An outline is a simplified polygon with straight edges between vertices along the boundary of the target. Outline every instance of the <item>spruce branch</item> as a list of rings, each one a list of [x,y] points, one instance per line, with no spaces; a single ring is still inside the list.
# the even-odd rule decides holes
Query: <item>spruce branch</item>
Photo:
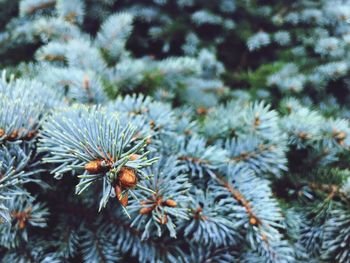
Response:
[[[169,158],[162,156],[156,166],[155,164],[148,173],[153,175],[150,180],[145,181],[145,189],[149,189],[153,190],[153,193],[141,189],[141,191],[137,189],[134,192],[136,198],[132,200],[128,208],[133,219],[131,226],[143,233],[141,239],[147,239],[155,235],[160,236],[164,235],[164,225],[168,230],[171,237],[176,238],[177,229],[176,228],[180,221],[188,219],[188,192],[191,185],[188,181],[187,176],[183,172],[186,168],[178,162],[175,157]]]
[[[108,115],[103,108],[94,107],[90,108],[77,106],[70,109],[58,112],[51,117],[44,123],[40,141],[39,151],[49,153],[48,157],[44,158],[44,162],[58,164],[60,165],[52,171],[57,178],[67,172],[78,173],[79,183],[76,187],[76,193],[80,194],[86,190],[92,183],[102,182],[103,193],[101,198],[99,210],[106,206],[110,196],[114,194],[123,206],[127,206],[128,194],[128,190],[138,186],[138,180],[148,178],[142,168],[149,166],[157,160],[157,158],[147,159],[143,152],[146,145],[147,138],[139,139],[135,139],[135,131],[133,127],[129,125],[121,128],[117,115],[114,114]],[[134,158],[138,153],[142,158]]]

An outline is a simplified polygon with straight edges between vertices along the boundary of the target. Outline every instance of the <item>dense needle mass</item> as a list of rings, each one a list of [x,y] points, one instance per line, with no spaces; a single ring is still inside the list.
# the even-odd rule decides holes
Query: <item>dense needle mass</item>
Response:
[[[103,262],[188,263],[196,262],[241,263],[350,263],[350,154],[350,63],[350,0],[294,1],[221,0],[215,1],[187,0],[134,0],[0,0],[0,226],[0,262],[9,263]]]

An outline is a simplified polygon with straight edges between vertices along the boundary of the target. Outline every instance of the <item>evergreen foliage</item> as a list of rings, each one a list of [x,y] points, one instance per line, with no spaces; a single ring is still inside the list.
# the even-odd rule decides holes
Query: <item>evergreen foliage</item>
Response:
[[[107,262],[228,262],[260,263],[329,262],[350,263],[350,134],[349,87],[350,2],[346,0],[251,1],[153,0],[142,1],[110,0],[0,0],[0,65],[2,72],[0,82],[0,263]]]

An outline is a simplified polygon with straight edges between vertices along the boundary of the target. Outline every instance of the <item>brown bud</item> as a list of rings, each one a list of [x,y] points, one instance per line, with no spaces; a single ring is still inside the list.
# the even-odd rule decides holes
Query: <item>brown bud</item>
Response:
[[[116,197],[122,206],[127,206],[128,202],[128,192],[125,192],[123,196],[122,192],[122,188],[118,185],[117,184],[114,188],[116,196]]]
[[[124,188],[129,188],[134,187],[137,183],[137,178],[135,173],[133,169],[125,167],[122,167],[119,172],[118,175],[118,179],[121,187]]]
[[[150,207],[144,207],[140,209],[139,214],[143,215],[150,214],[153,210],[154,207],[152,206]]]
[[[155,127],[155,122],[156,121],[152,120],[149,122],[151,129],[154,129]]]
[[[8,135],[7,139],[11,141],[12,140],[16,140],[19,134],[18,131],[14,130],[16,131],[14,131],[10,134]]]
[[[19,222],[19,229],[22,230],[24,229],[26,224],[25,223],[26,220],[24,219],[20,219]]]
[[[191,135],[192,133],[192,131],[190,130],[185,130],[184,133],[186,135]]]
[[[165,206],[172,207],[176,207],[177,205],[177,204],[174,200],[170,199],[169,199],[165,201],[164,204]]]
[[[0,128],[0,137],[4,136],[5,134],[5,130]]]
[[[342,145],[340,146],[344,145],[345,142],[344,141],[347,135],[344,131],[341,131],[333,130],[333,136],[339,145]]]
[[[89,85],[90,80],[89,82],[89,76],[88,75],[84,75],[83,80],[83,88],[87,90],[88,88],[89,90],[90,83]]]
[[[29,140],[30,140],[36,136],[37,132],[38,131],[29,131],[25,137],[24,139]]]
[[[142,156],[137,154],[134,154],[130,155],[130,160],[133,161],[139,159],[140,156]]]
[[[259,126],[261,123],[261,121],[259,117],[257,117],[259,116],[255,117],[254,124],[254,126]]]
[[[310,139],[310,135],[308,133],[304,132],[299,132],[298,137],[299,135],[299,138],[303,140]]]
[[[249,219],[249,223],[252,225],[257,225],[258,223],[258,221],[256,217],[255,216],[251,216]]]
[[[42,60],[53,61],[64,61],[66,60],[65,56],[61,55],[63,56],[59,55],[53,55],[47,54],[49,55],[44,55],[42,58]]]
[[[99,173],[104,171],[108,169],[110,167],[108,166],[103,165],[103,160],[95,160],[91,161],[84,165],[86,166],[84,167],[86,171],[92,174]]]
[[[114,188],[117,199],[119,199],[120,195],[121,197],[122,190],[120,186],[118,185],[116,185],[115,188]]]
[[[76,19],[77,15],[75,12],[71,12],[69,13],[65,16],[65,20],[71,23],[76,23]]]
[[[127,206],[128,202],[128,192],[124,192],[126,193],[122,196],[120,195],[118,199],[121,205],[125,207]]]
[[[336,132],[335,131],[334,136],[337,140],[344,140],[346,137],[346,133],[342,131],[338,131],[340,132]]]
[[[202,220],[205,221],[206,219],[206,217],[201,214],[203,211],[202,207],[198,207],[194,212],[194,219],[198,220]]]
[[[197,107],[197,114],[202,115],[203,115],[207,114],[208,110],[207,109],[203,107],[199,107],[198,109]]]
[[[24,211],[20,212],[21,211],[15,211],[11,212],[11,216],[16,219],[18,220],[18,225],[20,230],[22,230],[26,227],[26,223],[29,217],[30,217],[30,212],[31,214],[32,209],[31,207],[27,207]]]
[[[152,142],[151,138],[148,138],[147,137],[146,142],[148,145],[152,143]]]
[[[160,224],[167,224],[168,220],[168,218],[166,214],[160,219]]]

